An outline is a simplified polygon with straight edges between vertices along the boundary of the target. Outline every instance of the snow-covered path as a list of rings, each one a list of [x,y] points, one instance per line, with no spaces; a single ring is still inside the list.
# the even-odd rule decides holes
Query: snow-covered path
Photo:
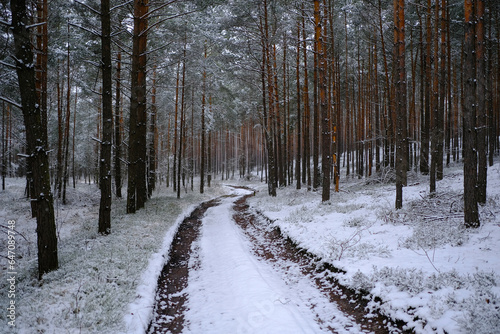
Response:
[[[250,242],[239,227],[233,222],[232,217],[234,212],[232,207],[237,198],[230,197],[222,200],[220,205],[208,209],[203,219],[200,238],[193,243],[193,255],[190,261],[191,268],[186,292],[188,296],[184,332],[193,333],[321,333],[328,329],[319,327],[319,321],[333,329],[331,321],[335,317],[335,331],[342,332],[359,332],[358,327],[331,304],[313,285],[298,279],[290,286],[283,278],[284,273],[258,258],[252,251]],[[312,303],[327,305],[317,314],[311,309]],[[245,194],[245,190],[235,190],[240,196]],[[331,319],[320,319],[326,315]]]

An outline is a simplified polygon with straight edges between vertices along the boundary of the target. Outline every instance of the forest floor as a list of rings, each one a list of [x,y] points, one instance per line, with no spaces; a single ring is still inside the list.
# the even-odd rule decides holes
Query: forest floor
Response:
[[[404,208],[394,211],[394,189],[390,172],[363,179],[348,177],[341,179],[341,192],[332,194],[332,201],[321,203],[321,193],[291,186],[279,189],[275,198],[267,196],[267,187],[258,176],[248,176],[248,180],[213,180],[203,195],[184,187],[180,200],[170,188],[160,185],[145,208],[132,215],[125,214],[125,199],[113,199],[112,232],[107,236],[97,234],[99,191],[95,185],[78,183],[76,189],[68,188],[68,205],[55,201],[59,254],[59,269],[37,280],[36,241],[36,225],[30,214],[29,203],[24,197],[24,179],[8,178],[6,191],[0,192],[0,301],[1,308],[8,303],[7,236],[4,230],[8,221],[15,220],[16,242],[16,328],[7,326],[6,312],[0,312],[0,333],[57,333],[144,334],[148,329],[162,329],[164,323],[172,322],[172,314],[154,320],[164,304],[155,307],[157,292],[179,299],[179,326],[185,333],[280,333],[320,333],[399,332],[405,325],[418,333],[500,333],[500,182],[500,165],[498,161],[488,171],[488,203],[480,207],[481,228],[471,230],[463,229],[462,201],[463,173],[459,164],[445,168],[445,178],[437,184],[437,192],[433,197],[428,194],[428,177],[410,172],[408,186],[404,188]],[[182,286],[169,285],[177,291],[160,292],[162,271],[174,258],[171,253],[177,241],[186,258],[177,260],[189,274]],[[189,242],[178,236],[191,216],[196,230]],[[255,189],[250,191],[233,186]]]

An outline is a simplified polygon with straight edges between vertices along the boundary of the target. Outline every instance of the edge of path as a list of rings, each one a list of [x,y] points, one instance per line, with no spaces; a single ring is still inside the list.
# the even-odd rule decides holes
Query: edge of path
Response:
[[[298,263],[303,269],[303,273],[315,281],[318,287],[331,301],[336,303],[341,311],[352,316],[359,325],[366,330],[376,333],[414,333],[413,329],[407,329],[404,321],[397,319],[393,319],[380,312],[380,309],[373,309],[373,304],[369,306],[369,301],[374,300],[373,296],[365,291],[356,291],[342,284],[329,273],[343,272],[330,263],[323,260],[305,249],[300,247],[288,236],[283,233],[277,226],[273,226],[270,219],[247,203],[247,198],[255,195],[256,190],[242,186],[232,186],[236,188],[246,189],[254,193],[246,195],[236,201],[234,206],[236,223],[249,238],[253,241],[255,254],[266,261],[278,257]],[[278,247],[270,247],[265,250],[265,244],[258,245],[251,229],[255,230],[263,236],[267,243],[279,243],[282,249],[276,251]],[[242,215],[244,216],[244,221],[237,217]]]
[[[147,259],[148,263],[147,269],[141,275],[140,282],[135,291],[135,298],[129,305],[124,317],[124,321],[126,330],[126,334],[144,334],[147,330],[153,318],[153,312],[158,284],[158,279],[165,265],[169,260],[169,254],[172,243],[181,223],[190,216],[193,211],[202,204],[200,203],[195,203],[188,206],[176,219],[174,223],[164,236],[162,244],[159,250]],[[214,200],[220,196],[210,199]]]

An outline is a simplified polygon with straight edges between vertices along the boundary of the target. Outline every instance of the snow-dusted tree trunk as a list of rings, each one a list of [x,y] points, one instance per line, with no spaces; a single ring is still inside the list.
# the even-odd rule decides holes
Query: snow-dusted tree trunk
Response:
[[[476,110],[475,106],[476,100],[476,68],[475,45],[475,29],[474,0],[464,0],[465,24],[464,53],[464,94],[463,117],[463,147],[464,169],[464,201],[464,221],[466,227],[479,227],[480,223],[479,218],[476,191],[477,169],[476,134],[476,121],[475,123]]]
[[[302,139],[302,132],[301,117],[302,119],[301,110],[301,94],[300,71],[300,41],[301,31],[300,22],[298,19],[297,24],[297,35],[296,58],[296,77],[297,109],[296,126],[297,132],[296,147],[296,189],[301,189],[301,161]]]
[[[67,204],[66,190],[69,176],[68,166],[69,160],[69,136],[70,130],[71,108],[71,96],[70,55],[70,26],[68,21],[67,30],[68,43],[67,46],[67,62],[66,66],[67,74],[66,82],[67,86],[66,97],[66,111],[64,132],[63,155],[63,162],[62,185],[62,198],[63,204]]]
[[[14,57],[16,61],[16,69],[21,98],[21,102],[26,132],[27,149],[29,154],[29,165],[31,165],[32,198],[36,205],[34,206],[37,223],[38,271],[40,280],[43,274],[58,268],[57,240],[52,193],[50,186],[49,161],[47,151],[47,129],[43,122],[42,112],[36,90],[36,82],[33,52],[28,27],[26,0],[11,0],[12,22],[12,30],[14,37]]]
[[[99,213],[99,223],[98,232],[104,234],[109,234],[111,231],[111,210],[112,194],[111,185],[112,181],[111,174],[111,151],[113,131],[112,88],[112,71],[111,48],[111,31],[110,0],[101,0],[101,20],[102,76],[102,133],[101,144],[100,167],[100,184],[101,195]]]
[[[156,171],[157,159],[156,155],[157,147],[157,128],[156,124],[157,116],[156,91],[156,65],[153,70],[152,90],[151,97],[151,106],[150,129],[149,154],[148,175],[148,197],[151,198],[153,191],[156,187]]]
[[[116,197],[121,198],[122,196],[122,177],[121,168],[122,136],[122,122],[121,91],[121,52],[118,52],[117,57],[116,72],[115,105],[114,144],[115,145],[114,154],[115,181]]]
[[[476,42],[477,98],[477,141],[478,163],[477,200],[479,204],[486,204],[487,172],[487,125],[486,96],[486,63],[485,30],[484,24],[485,8],[484,0],[476,0],[476,28],[475,32],[476,38]]]
[[[330,200],[330,185],[331,151],[331,143],[329,123],[329,113],[327,100],[326,65],[326,59],[324,43],[324,35],[325,37],[323,26],[324,21],[321,17],[319,0],[315,0],[314,3],[315,40],[317,55],[317,67],[319,102],[318,106],[319,108],[318,112],[314,117],[319,119],[321,115],[321,139],[322,161],[322,166],[321,170],[322,174],[322,201],[326,201]]]
[[[407,122],[406,84],[405,55],[405,25],[404,0],[394,0],[394,17],[395,61],[395,65],[397,69],[396,90],[396,140],[396,201],[395,206],[397,210],[403,207],[403,186],[406,185],[406,175],[408,166],[407,147]]]

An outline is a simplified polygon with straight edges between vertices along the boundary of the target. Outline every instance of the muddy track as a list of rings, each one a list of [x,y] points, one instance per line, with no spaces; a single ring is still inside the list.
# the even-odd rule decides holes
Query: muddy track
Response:
[[[339,270],[330,265],[322,263],[317,257],[298,247],[288,238],[284,237],[277,228],[270,228],[268,219],[254,214],[246,203],[246,199],[253,195],[248,195],[235,202],[235,213],[233,217],[235,221],[243,230],[253,243],[255,253],[260,257],[271,262],[286,260],[299,265],[303,274],[313,279],[318,287],[332,302],[336,303],[341,311],[350,316],[365,330],[378,334],[387,333],[413,333],[404,329],[405,322],[401,321],[395,321],[376,311],[370,312],[367,308],[368,302],[365,294],[354,291],[342,285],[328,273],[333,272],[339,272]]]
[[[293,243],[290,239],[283,236],[278,229],[270,226],[270,222],[263,216],[251,210],[246,202],[247,198],[254,195],[247,195],[235,201],[233,219],[246,235],[252,243],[255,254],[266,261],[279,265],[287,262],[299,265],[301,272],[315,282],[320,291],[333,303],[337,304],[339,309],[354,320],[364,330],[378,334],[385,333],[413,333],[403,329],[405,324],[401,321],[394,321],[376,311],[368,311],[366,294],[358,293],[341,285],[331,274],[340,271],[330,265],[325,264],[319,259]],[[184,320],[184,314],[188,297],[184,290],[187,286],[190,267],[189,261],[193,251],[192,244],[200,236],[201,221],[208,208],[216,206],[221,202],[219,198],[201,204],[180,224],[172,242],[169,254],[169,260],[164,267],[158,280],[158,288],[153,313],[153,319],[148,328],[147,333],[182,333],[185,325]]]
[[[191,255],[192,243],[198,238],[201,225],[201,221],[207,209],[219,204],[219,199],[215,199],[201,204],[180,224],[172,242],[169,252],[169,260],[163,269],[158,280],[157,294],[153,314],[153,319],[149,326],[147,333],[181,333],[184,327],[184,313],[187,296],[183,291],[186,287],[188,282],[189,266],[189,260]]]

